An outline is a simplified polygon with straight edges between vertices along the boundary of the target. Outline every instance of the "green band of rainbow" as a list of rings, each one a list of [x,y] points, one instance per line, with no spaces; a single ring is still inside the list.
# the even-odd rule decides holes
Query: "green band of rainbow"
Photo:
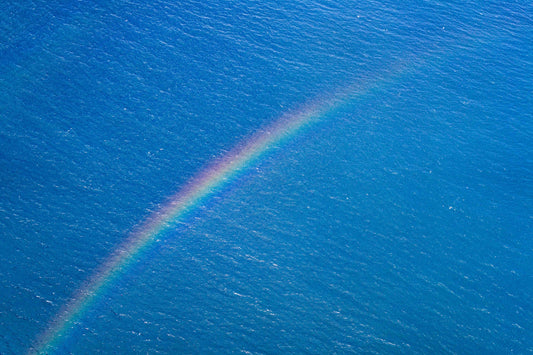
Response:
[[[146,223],[136,232],[104,263],[100,266],[95,274],[75,295],[63,308],[45,331],[37,340],[28,353],[52,353],[57,350],[70,331],[81,319],[98,297],[102,295],[125,270],[132,263],[165,231],[169,229],[187,213],[192,210],[226,184],[230,182],[259,158],[272,149],[322,118],[333,113],[341,106],[389,81],[389,79],[403,70],[394,69],[387,75],[353,86],[334,96],[297,112],[285,115],[273,124],[257,133],[195,177],[162,208],[149,217]]]

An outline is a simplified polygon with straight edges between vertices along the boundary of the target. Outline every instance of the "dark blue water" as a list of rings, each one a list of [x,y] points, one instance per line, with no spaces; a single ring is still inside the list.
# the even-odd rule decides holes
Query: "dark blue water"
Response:
[[[527,1],[376,2],[306,1],[149,2],[121,1],[82,2],[62,1],[6,1],[0,11],[0,354],[25,353],[59,310],[132,229],[206,165],[260,128],[284,114],[350,84],[372,80],[401,62],[407,69],[402,75],[364,95],[266,157],[151,250],[94,305],[58,349],[61,353],[524,353],[533,352],[533,95],[533,6]]]

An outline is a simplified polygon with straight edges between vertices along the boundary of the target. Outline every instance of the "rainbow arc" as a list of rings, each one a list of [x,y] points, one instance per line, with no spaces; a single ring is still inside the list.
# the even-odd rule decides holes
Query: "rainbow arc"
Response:
[[[172,228],[178,222],[222,188],[233,181],[242,173],[267,153],[327,116],[334,114],[337,109],[391,81],[391,79],[403,71],[405,66],[401,65],[385,75],[350,87],[326,99],[321,100],[298,111],[285,115],[271,125],[262,129],[220,159],[214,162],[192,179],[160,209],[152,214],[98,269],[95,273],[61,310],[37,340],[28,353],[52,353],[58,349],[77,323],[81,322],[84,315],[101,295],[126,271],[128,267],[142,256],[143,251],[147,250],[164,232]]]

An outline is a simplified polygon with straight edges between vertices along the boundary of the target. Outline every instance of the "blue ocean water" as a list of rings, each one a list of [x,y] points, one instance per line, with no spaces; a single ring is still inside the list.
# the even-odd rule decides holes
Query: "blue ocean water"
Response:
[[[406,72],[366,93],[266,156],[143,255],[87,312],[56,349],[60,353],[533,353],[533,240],[533,5],[526,1],[375,2],[311,1],[136,2],[115,0],[103,2],[39,1],[5,1],[0,10],[0,354],[25,353],[80,287],[141,222],[213,160],[280,116],[350,85],[373,80],[401,63]]]

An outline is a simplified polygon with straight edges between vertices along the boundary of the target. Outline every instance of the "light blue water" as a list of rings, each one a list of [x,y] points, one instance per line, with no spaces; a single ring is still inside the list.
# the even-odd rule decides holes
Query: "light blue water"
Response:
[[[112,1],[96,3],[5,1],[0,14],[0,354],[25,353],[65,303],[140,222],[212,160],[281,115],[351,84],[374,79],[399,63],[407,63],[406,73],[366,94],[266,157],[155,246],[93,306],[57,349],[59,353],[221,353],[238,352],[265,353],[491,353],[533,353],[533,243],[532,239],[533,205],[533,6],[527,2],[321,2],[152,2]]]

